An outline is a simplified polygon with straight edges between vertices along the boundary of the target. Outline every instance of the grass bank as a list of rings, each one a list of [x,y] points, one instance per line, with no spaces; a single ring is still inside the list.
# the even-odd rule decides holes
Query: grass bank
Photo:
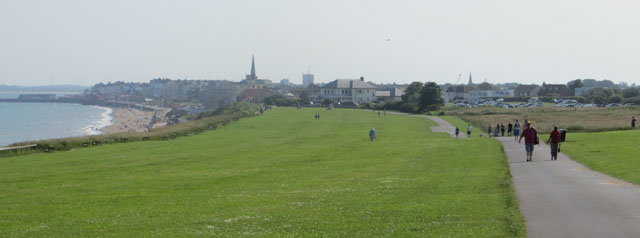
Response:
[[[517,206],[505,158],[497,141],[484,139],[451,139],[446,133],[432,133],[429,128],[436,124],[424,118],[394,115],[379,118],[370,111],[277,108],[259,117],[247,118],[219,129],[175,140],[128,143],[86,148],[65,152],[6,158],[0,161],[0,237],[131,237],[150,236],[183,237],[215,236],[226,237],[467,237],[526,237],[524,225]],[[376,141],[370,142],[367,135],[372,126],[378,132]],[[321,120],[313,120],[315,111],[321,114]]]
[[[567,137],[567,142],[562,144],[562,152],[567,154],[573,159],[592,169],[608,174],[620,179],[636,184],[640,184],[640,160],[637,159],[640,154],[640,148],[638,145],[639,129],[632,131],[618,131],[591,133],[570,133]]]

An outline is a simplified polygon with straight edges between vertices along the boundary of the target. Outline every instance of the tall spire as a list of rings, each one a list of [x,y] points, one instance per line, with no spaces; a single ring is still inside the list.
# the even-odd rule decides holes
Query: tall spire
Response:
[[[257,78],[256,74],[255,67],[254,55],[252,55],[251,73],[251,78],[252,80],[256,80]]]
[[[470,72],[468,84],[469,86],[473,85],[472,78],[472,76],[471,72]]]

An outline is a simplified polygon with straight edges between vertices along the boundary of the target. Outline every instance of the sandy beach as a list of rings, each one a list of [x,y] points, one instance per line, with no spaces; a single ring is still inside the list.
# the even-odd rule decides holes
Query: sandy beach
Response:
[[[153,118],[154,112],[152,111],[143,111],[134,109],[122,108],[113,108],[112,118],[113,118],[112,124],[99,130],[105,134],[109,134],[123,132],[144,132],[148,130],[147,127],[151,121],[152,116]],[[168,110],[157,111],[156,120],[156,124],[153,125],[153,127],[160,127],[166,125],[166,123],[163,119]]]

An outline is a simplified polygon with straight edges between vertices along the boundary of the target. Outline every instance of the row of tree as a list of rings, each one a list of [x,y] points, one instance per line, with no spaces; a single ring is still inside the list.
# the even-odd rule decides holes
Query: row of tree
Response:
[[[595,88],[586,92],[578,98],[578,101],[585,103],[605,104],[614,103],[627,103],[640,104],[640,88],[628,88],[624,89],[608,88]]]
[[[432,111],[440,109],[444,104],[444,100],[442,96],[442,90],[440,86],[434,82],[428,82],[424,83],[420,82],[412,82],[405,91],[404,95],[401,95],[402,101],[395,101],[387,102],[381,106],[389,110],[398,110],[403,112],[420,113],[427,111]]]

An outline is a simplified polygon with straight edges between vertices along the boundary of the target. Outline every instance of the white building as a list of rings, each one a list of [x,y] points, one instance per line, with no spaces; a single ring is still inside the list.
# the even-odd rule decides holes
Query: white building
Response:
[[[329,83],[325,85],[320,88],[320,95],[318,99],[322,100],[327,99],[331,99],[334,103],[343,102],[361,103],[368,102],[372,102],[376,100],[375,91],[376,93],[376,87],[365,82],[363,76],[359,79],[338,79]]]
[[[479,90],[471,91],[468,93],[468,97],[464,99],[478,99],[488,97],[513,97],[514,95],[514,90],[506,89],[500,89],[498,90]]]
[[[312,84],[314,84],[314,74],[303,74],[303,80],[302,78],[303,86],[305,88]]]

